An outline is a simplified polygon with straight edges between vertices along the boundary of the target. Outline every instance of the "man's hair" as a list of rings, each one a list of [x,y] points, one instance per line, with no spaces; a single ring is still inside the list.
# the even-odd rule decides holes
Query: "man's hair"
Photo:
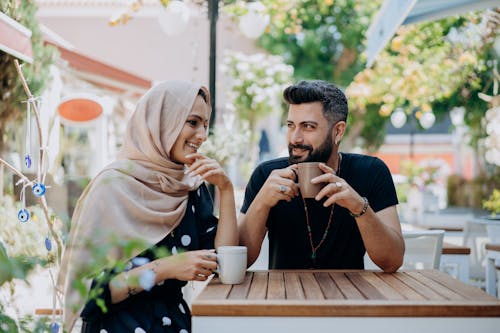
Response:
[[[294,85],[289,86],[284,90],[283,95],[286,102],[290,104],[298,104],[316,102],[322,103],[323,107],[323,112],[328,121],[330,126],[339,121],[346,121],[348,113],[348,108],[347,99],[344,93],[336,86],[328,82],[320,80],[316,80],[312,81],[301,81]]]

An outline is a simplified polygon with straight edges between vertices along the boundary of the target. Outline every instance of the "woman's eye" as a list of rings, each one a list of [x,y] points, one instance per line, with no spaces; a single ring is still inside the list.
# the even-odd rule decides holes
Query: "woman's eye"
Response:
[[[197,125],[197,120],[187,120],[187,123],[194,127]]]

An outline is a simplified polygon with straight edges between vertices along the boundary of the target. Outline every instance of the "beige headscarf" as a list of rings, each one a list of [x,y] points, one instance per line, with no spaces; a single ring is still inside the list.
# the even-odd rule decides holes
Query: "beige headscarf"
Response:
[[[132,257],[160,241],[178,225],[183,217],[187,206],[188,192],[198,188],[201,182],[184,174],[184,165],[174,163],[170,158],[170,151],[181,130],[191,110],[199,90],[203,89],[209,97],[208,89],[190,82],[178,81],[167,81],[159,84],[148,91],[139,101],[135,111],[128,124],[124,143],[117,160],[113,162],[97,175],[83,193],[78,202],[72,219],[70,235],[64,253],[58,279],[58,290],[64,290],[64,329],[70,332],[83,307],[85,300],[72,284],[81,273],[88,273],[93,261],[89,244],[96,246],[108,244],[113,237],[122,241],[139,240],[145,243],[145,248],[136,249]],[[111,260],[128,260],[119,247],[115,246],[109,253]],[[91,282],[90,280],[85,282],[88,291]]]

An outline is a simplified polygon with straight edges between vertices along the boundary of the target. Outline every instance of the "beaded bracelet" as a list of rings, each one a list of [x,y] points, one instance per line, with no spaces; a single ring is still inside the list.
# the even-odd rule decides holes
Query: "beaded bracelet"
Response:
[[[355,214],[349,211],[349,213],[352,217],[357,218],[365,214],[368,208],[369,204],[368,199],[366,197],[362,197],[364,204],[362,209],[360,213],[359,214]]]

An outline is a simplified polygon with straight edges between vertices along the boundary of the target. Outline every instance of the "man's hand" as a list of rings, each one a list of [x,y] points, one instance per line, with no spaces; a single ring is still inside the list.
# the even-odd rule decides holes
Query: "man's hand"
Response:
[[[279,201],[284,200],[290,202],[294,197],[298,195],[299,191],[297,184],[295,183],[296,179],[296,172],[295,174],[296,165],[292,165],[292,166],[282,169],[273,170],[263,185],[256,198],[260,202],[269,208],[274,207]]]
[[[315,184],[320,183],[327,183],[316,196],[315,199],[318,201],[325,197],[329,198],[324,203],[325,208],[326,207],[336,204],[347,209],[353,213],[358,213],[363,209],[364,202],[361,196],[342,178],[336,175],[335,171],[323,163],[319,163],[319,168],[325,173],[322,175],[314,178],[310,181]]]

